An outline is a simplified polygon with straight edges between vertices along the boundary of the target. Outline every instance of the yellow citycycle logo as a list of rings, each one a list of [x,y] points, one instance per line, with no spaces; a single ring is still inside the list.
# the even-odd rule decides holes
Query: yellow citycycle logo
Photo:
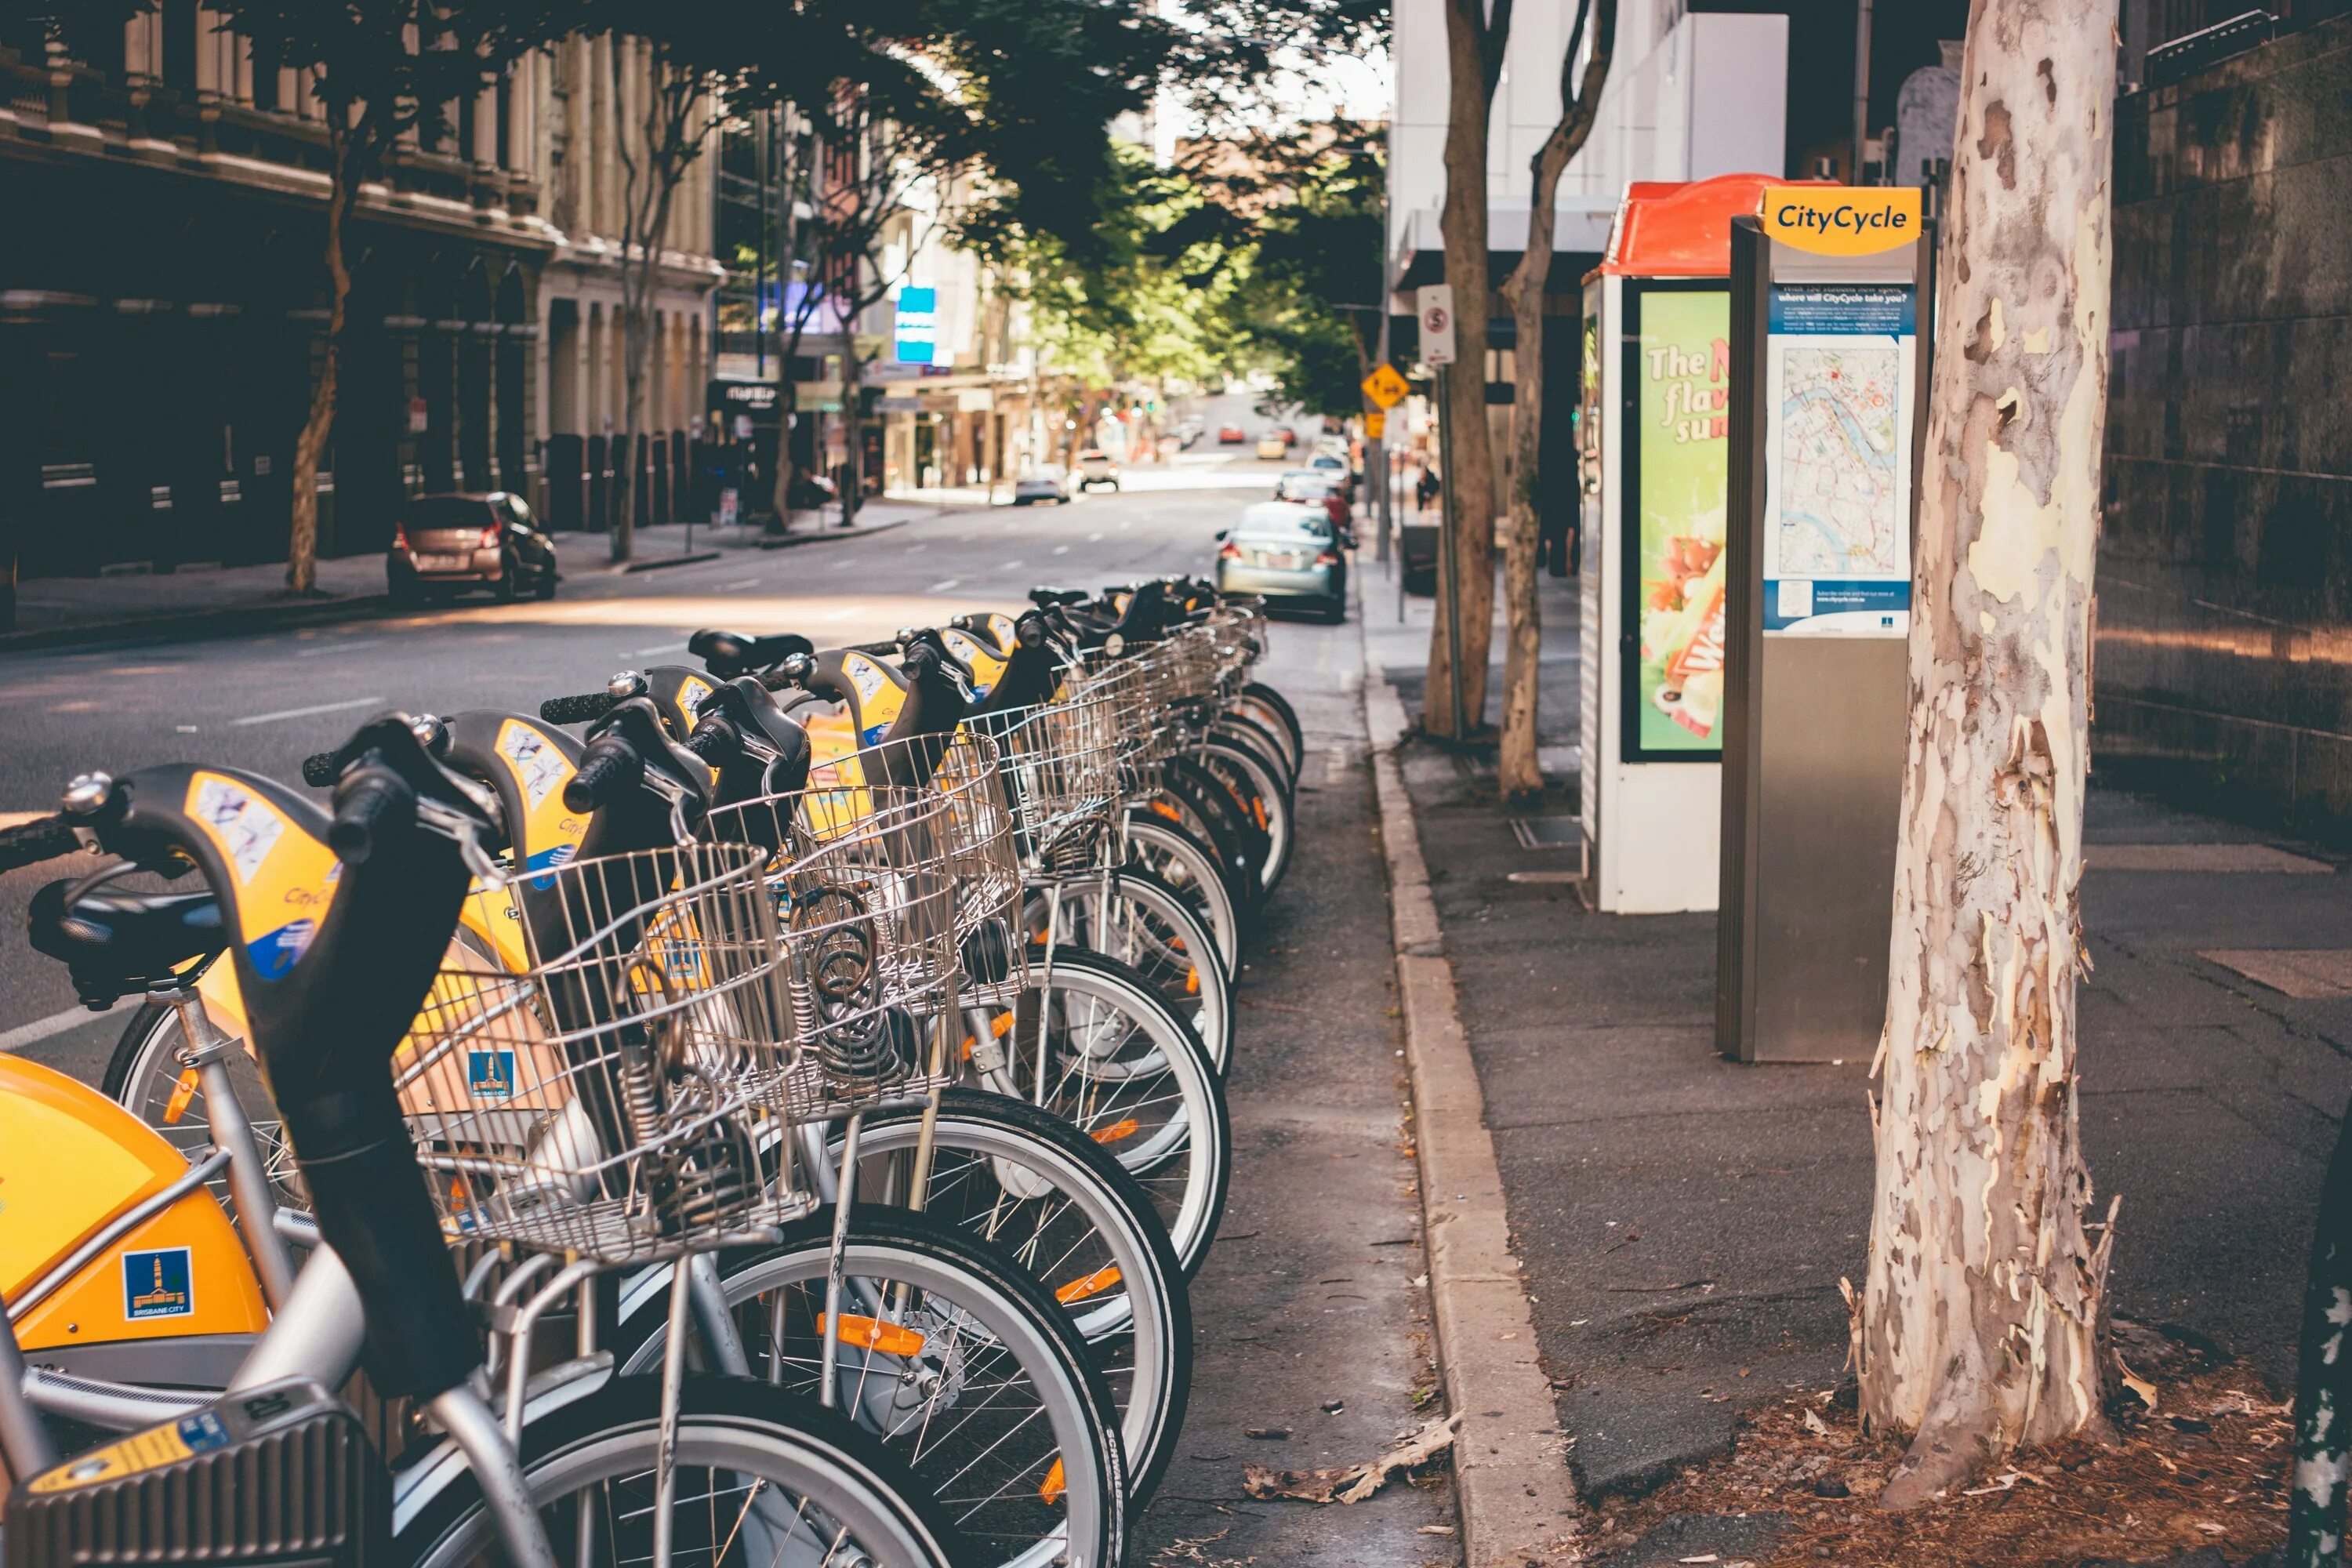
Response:
[[[1761,215],[1763,230],[1769,237],[1798,249],[1832,256],[1860,256],[1878,253],[1916,241],[1922,231],[1920,191],[1915,187],[1873,187],[1794,186],[1767,188]]]

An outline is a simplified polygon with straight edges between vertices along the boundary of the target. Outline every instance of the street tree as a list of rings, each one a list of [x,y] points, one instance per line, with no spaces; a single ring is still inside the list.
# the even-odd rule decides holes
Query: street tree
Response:
[[[307,416],[296,446],[287,582],[296,593],[310,594],[316,586],[318,473],[332,430],[352,277],[351,219],[363,184],[379,179],[404,135],[452,102],[465,102],[493,85],[516,58],[559,30],[553,0],[347,0],[327,6],[299,0],[220,0],[213,8],[226,27],[249,37],[257,55],[310,71],[312,89],[323,109],[328,157],[324,254],[329,282],[329,320]]]
[[[1535,560],[1540,542],[1541,426],[1545,387],[1543,347],[1544,301],[1553,254],[1558,182],[1597,123],[1601,98],[1613,55],[1618,0],[1580,0],[1560,65],[1560,116],[1531,161],[1532,192],[1527,238],[1520,259],[1500,289],[1513,314],[1516,345],[1508,519],[1504,576],[1507,624],[1498,783],[1505,796],[1526,797],[1539,794],[1544,784],[1536,754],[1541,632]]]
[[[622,458],[614,466],[613,521],[607,542],[614,563],[631,560],[641,500],[636,482],[648,459],[645,446],[653,342],[653,306],[669,245],[678,191],[694,165],[715,142],[733,66],[746,45],[745,32],[734,9],[699,0],[590,0],[583,24],[604,33],[610,101],[618,110],[612,143],[621,174],[618,235],[621,282]]]
[[[1455,366],[1449,377],[1443,417],[1450,426],[1448,467],[1442,479],[1451,496],[1450,598],[1442,595],[1434,616],[1423,708],[1423,728],[1432,734],[1474,734],[1484,720],[1494,587],[1495,476],[1485,387],[1489,309],[1486,180],[1492,102],[1502,72],[1511,29],[1514,0],[1444,0],[1448,89],[1447,132],[1444,155],[1445,191],[1440,216],[1445,280],[1451,290],[1455,321]],[[1455,712],[1452,647],[1458,640],[1460,712]]]
[[[1873,1429],[1912,1438],[1879,1501],[1890,1510],[1913,1506],[1979,1473],[2011,1452],[2101,1423],[2100,1333],[2116,1205],[2098,1216],[2078,1134],[2076,982],[2084,962],[2079,905],[2095,549],[2107,369],[2115,0],[1973,0],[1937,287],[1941,336],[1935,354],[1909,644],[1910,708],[1893,913],[1888,1007],[1877,1066],[1876,1182],[1868,1274],[1855,1326],[1862,1415]]]

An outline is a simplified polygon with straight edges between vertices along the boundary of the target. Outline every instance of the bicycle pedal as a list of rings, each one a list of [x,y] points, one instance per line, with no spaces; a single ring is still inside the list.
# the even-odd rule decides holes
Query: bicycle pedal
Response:
[[[66,1461],[12,1489],[5,1510],[5,1568],[186,1563],[236,1568],[372,1568],[391,1560],[389,1479],[355,1413],[320,1384],[297,1377],[225,1397],[194,1413]]]

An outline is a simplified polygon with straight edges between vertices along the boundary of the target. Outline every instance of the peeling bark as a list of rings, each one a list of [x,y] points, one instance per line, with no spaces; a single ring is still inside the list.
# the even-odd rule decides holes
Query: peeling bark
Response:
[[[2114,0],[1973,0],[1938,289],[1946,339],[1935,356],[1909,647],[1910,710],[1895,893],[1887,1017],[1877,1064],[1876,1196],[1858,1342],[1862,1414],[1873,1428],[1914,1436],[1880,1503],[1907,1508],[1964,1480],[2013,1450],[2099,1426],[2102,1385],[2097,1349],[2112,1226],[2085,1219],[2094,1194],[2077,1134],[2076,978],[2083,963],[2078,891],[2086,759],[2089,628],[2107,364]]]

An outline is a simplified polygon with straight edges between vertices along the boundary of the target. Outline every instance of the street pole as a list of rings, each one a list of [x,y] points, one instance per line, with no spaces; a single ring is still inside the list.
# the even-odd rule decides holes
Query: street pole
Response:
[[[1368,492],[1377,484],[1375,510],[1377,530],[1376,560],[1395,571],[1391,543],[1391,518],[1387,468],[1387,444],[1384,437],[1369,443],[1366,469]],[[1388,365],[1391,350],[1391,294],[1389,273],[1389,239],[1390,199],[1388,172],[1384,157],[1379,268],[1379,288],[1375,297],[1380,311],[1378,364]],[[1389,411],[1383,411],[1383,433]]]
[[[1452,421],[1449,394],[1452,367],[1446,364],[1436,369],[1436,395],[1439,421],[1441,475],[1441,518],[1438,552],[1440,613],[1444,616],[1447,634],[1451,738],[1458,742],[1465,738],[1462,677],[1462,643],[1454,553],[1457,527],[1456,474],[1453,459]]]
[[[1862,185],[1868,130],[1871,34],[1873,22],[1873,0],[1858,0],[1857,10],[1853,139],[1848,184]]]

